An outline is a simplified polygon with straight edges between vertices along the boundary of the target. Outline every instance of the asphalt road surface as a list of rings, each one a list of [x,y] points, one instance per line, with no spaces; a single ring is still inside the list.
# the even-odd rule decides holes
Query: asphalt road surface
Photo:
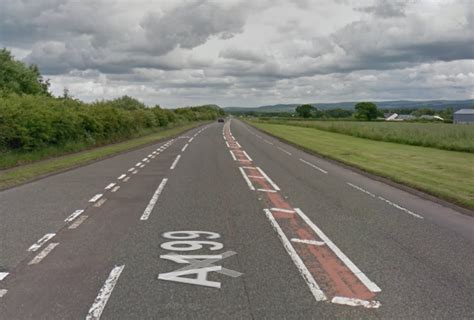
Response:
[[[474,219],[450,209],[366,177],[280,142],[233,118],[224,124],[216,122],[190,131],[176,138],[8,190],[0,193],[0,319],[330,319],[334,318],[439,319],[474,318]]]

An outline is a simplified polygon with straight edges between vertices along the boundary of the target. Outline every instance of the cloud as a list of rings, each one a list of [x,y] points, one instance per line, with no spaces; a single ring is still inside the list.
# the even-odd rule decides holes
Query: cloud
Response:
[[[95,0],[3,0],[0,15],[0,45],[10,49],[27,63],[36,63],[51,80],[55,94],[61,94],[63,87],[68,87],[74,96],[88,100],[108,98],[123,94],[133,95],[150,104],[173,106],[212,102],[228,105],[249,105],[290,102],[398,98],[471,98],[474,69],[474,11],[467,0],[378,1],[372,0],[350,1],[264,0],[260,1],[242,0],[216,1],[194,0],[135,0],[133,5],[125,1]]]

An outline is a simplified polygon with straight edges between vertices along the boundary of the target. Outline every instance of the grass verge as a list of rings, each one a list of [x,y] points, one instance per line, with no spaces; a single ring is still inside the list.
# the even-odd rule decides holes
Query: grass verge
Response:
[[[358,168],[370,173],[387,178],[397,183],[401,183],[427,193],[474,210],[474,154],[463,152],[450,151],[386,142],[375,141],[316,129],[266,123],[250,122],[253,126],[281,139],[310,151]]]
[[[174,136],[205,123],[206,122],[195,122],[192,123],[161,130],[155,133],[137,138],[114,144],[96,148],[68,155],[50,159],[1,171],[0,172],[0,190],[5,189],[54,173],[62,171],[83,165],[126,151],[155,142],[159,140]]]

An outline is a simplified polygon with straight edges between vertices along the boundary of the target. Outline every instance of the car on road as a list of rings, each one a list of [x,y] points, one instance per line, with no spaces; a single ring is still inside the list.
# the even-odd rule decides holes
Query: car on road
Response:
[[[218,122],[220,123],[224,123],[224,121],[225,123],[224,118],[218,118]]]

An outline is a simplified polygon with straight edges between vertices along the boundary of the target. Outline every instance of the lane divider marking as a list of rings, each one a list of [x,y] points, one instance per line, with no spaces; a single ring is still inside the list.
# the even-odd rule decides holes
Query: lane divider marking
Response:
[[[140,220],[147,220],[149,217],[156,203],[166,184],[168,180],[167,178],[164,178],[156,190],[151,199],[144,212],[140,218]]]
[[[105,190],[109,190],[110,189],[116,185],[116,183],[111,183],[104,188]]]
[[[100,319],[102,313],[118,280],[125,266],[124,264],[120,266],[115,266],[110,273],[104,284],[100,290],[91,307],[88,312],[87,317],[86,315],[86,320],[96,320]]]
[[[100,207],[108,200],[105,198],[103,198],[101,199],[94,204],[94,207]]]
[[[291,156],[293,154],[288,151],[280,147],[277,147],[279,150],[285,153],[286,153],[286,154]]]
[[[380,196],[378,196],[378,200],[379,199],[398,209],[407,213],[419,219],[424,219],[424,217],[413,212],[403,207],[402,207],[395,203],[391,202],[391,201],[384,198]]]
[[[123,182],[127,182],[130,178],[130,176],[127,176],[123,181]],[[137,172],[138,172],[138,171],[137,170]]]
[[[35,252],[36,251],[40,248],[47,242],[51,239],[57,234],[54,233],[47,233],[42,237],[35,243],[28,248],[27,251],[31,252]]]
[[[120,186],[119,185],[115,187],[110,191],[114,193],[120,189]]]
[[[190,143],[186,143],[181,150],[181,152],[184,152],[187,148],[189,144]]]
[[[1,281],[6,278],[9,274],[9,272],[0,272],[0,281]]]
[[[365,193],[374,198],[376,197],[375,194],[372,193],[358,186],[351,183],[347,182],[348,185],[364,193]]]
[[[181,157],[181,155],[177,155],[177,156],[172,164],[170,168],[170,170],[174,170],[177,164]]]
[[[82,215],[74,221],[68,228],[69,229],[75,229],[81,225],[88,217],[87,215]]]
[[[244,179],[248,185],[250,189],[250,190],[254,191],[255,189],[255,188],[248,177],[247,176],[243,168],[244,167],[239,167],[239,169]]]
[[[68,222],[70,222],[77,218],[80,215],[85,211],[83,209],[79,209],[75,211],[63,221]]]
[[[30,265],[37,264],[40,262],[60,243],[50,243],[38,254],[27,264]]]
[[[126,177],[126,174],[123,174],[121,175],[116,179],[120,180]]]
[[[329,173],[325,170],[305,160],[300,158],[299,160],[304,163],[320,171],[325,174],[327,174]]]
[[[93,196],[89,201],[89,202],[93,203],[95,202],[103,196],[103,194],[97,194]]]

